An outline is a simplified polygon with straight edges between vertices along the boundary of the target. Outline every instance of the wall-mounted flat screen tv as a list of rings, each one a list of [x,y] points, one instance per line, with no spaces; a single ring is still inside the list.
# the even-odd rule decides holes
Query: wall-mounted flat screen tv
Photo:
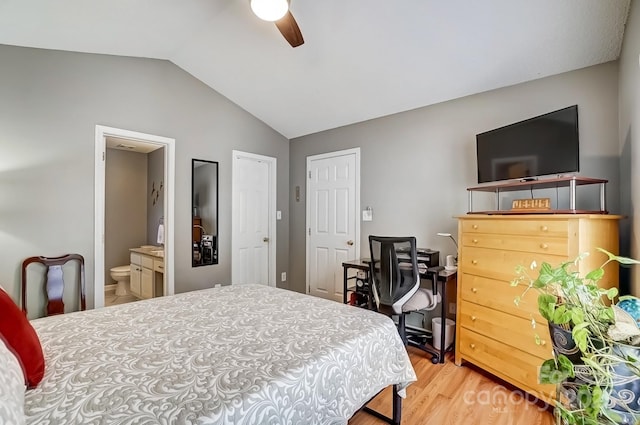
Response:
[[[476,135],[478,183],[517,179],[527,179],[558,174],[575,173],[579,171],[579,152],[578,109],[575,105]]]

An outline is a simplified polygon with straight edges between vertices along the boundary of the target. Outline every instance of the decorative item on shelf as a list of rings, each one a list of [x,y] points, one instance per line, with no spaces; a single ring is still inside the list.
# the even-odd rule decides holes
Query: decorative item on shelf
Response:
[[[556,418],[560,424],[640,424],[640,329],[637,322],[640,299],[630,296],[618,297],[617,288],[604,289],[597,284],[604,277],[604,267],[613,261],[625,265],[640,264],[638,260],[617,256],[598,248],[607,258],[601,266],[582,277],[573,269],[589,254],[582,254],[574,261],[567,261],[554,268],[546,261],[539,269],[534,261],[529,269],[537,272],[536,278],[530,277],[526,268],[520,265],[516,270],[517,276],[511,283],[512,287],[524,282],[527,286],[522,295],[532,289],[538,290],[538,311],[547,320],[553,347],[553,358],[543,362],[539,370],[539,378],[542,383],[557,385]],[[519,296],[514,301],[518,305],[523,296]]]
[[[529,211],[544,210],[550,210],[551,206],[550,198],[532,198],[528,199],[514,199],[512,202],[512,210],[525,210]]]

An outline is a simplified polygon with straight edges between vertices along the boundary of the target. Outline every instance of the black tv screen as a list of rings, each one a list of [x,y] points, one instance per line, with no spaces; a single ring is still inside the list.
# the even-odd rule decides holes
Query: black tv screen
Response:
[[[563,109],[482,133],[476,135],[478,183],[515,179],[532,178],[549,175],[579,172],[579,145],[577,104]]]

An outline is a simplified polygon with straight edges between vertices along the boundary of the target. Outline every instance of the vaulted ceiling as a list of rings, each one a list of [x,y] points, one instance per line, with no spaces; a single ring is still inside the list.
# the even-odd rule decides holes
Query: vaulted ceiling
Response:
[[[291,9],[304,35],[305,43],[294,50],[283,38],[273,23],[260,20],[251,11],[247,0],[0,0],[0,44],[170,60],[288,138],[292,138],[581,68],[618,59],[630,0],[291,0]]]

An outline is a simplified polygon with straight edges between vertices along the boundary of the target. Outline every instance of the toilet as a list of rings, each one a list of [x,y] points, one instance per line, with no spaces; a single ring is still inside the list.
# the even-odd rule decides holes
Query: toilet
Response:
[[[120,266],[114,267],[110,269],[110,275],[117,283],[115,294],[117,296],[126,296],[129,292],[130,270],[130,265],[124,265]]]

